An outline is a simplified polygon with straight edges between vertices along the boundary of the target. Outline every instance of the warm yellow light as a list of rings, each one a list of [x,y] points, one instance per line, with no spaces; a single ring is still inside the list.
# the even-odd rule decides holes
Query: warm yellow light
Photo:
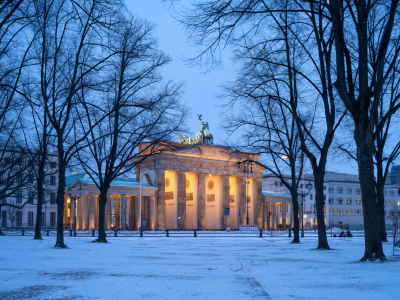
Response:
[[[164,171],[167,173],[169,171]]]
[[[211,177],[211,173],[209,176]]]

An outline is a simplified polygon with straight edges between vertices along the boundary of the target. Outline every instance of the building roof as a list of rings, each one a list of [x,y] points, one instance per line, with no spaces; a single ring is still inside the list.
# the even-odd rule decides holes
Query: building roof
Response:
[[[111,186],[115,186],[134,187],[140,187],[140,182],[136,182],[136,178],[129,178],[117,177],[111,182]],[[67,187],[73,183],[77,180],[79,180],[86,183],[92,185],[96,185],[94,184],[99,183],[97,179],[95,183],[92,179],[88,174],[78,174],[76,175],[70,176],[66,178],[66,183]],[[142,182],[141,187],[144,188],[156,188],[146,182]]]
[[[266,191],[262,191],[262,195],[271,196],[289,197],[291,197],[291,194],[289,193],[278,192]]]

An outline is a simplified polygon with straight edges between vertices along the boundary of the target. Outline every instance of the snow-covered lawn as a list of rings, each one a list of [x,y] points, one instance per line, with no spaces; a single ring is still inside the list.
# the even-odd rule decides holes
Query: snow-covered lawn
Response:
[[[290,245],[290,238],[224,237],[143,237],[127,237],[109,238],[109,244],[91,243],[92,237],[65,237],[69,249],[54,249],[55,236],[45,237],[43,241],[34,241],[31,236],[8,236],[0,238],[0,299],[267,299],[400,299],[400,257],[393,257],[391,242],[384,245],[388,263],[361,263],[357,261],[363,256],[363,238],[329,238],[329,244],[335,250],[327,251],[314,250],[317,239],[312,237],[302,239],[302,245]]]

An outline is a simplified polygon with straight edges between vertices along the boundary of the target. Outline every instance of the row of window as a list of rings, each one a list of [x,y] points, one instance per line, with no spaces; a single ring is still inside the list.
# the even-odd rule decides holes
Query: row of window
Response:
[[[349,216],[353,215],[353,210],[351,209],[346,209],[345,212],[346,210],[346,215]],[[344,211],[343,209],[337,209],[337,214],[338,216],[342,216]],[[356,209],[355,211],[355,215],[357,216],[361,216],[361,209]],[[334,209],[329,209],[329,215],[334,215]]]
[[[22,174],[16,174],[14,178],[15,182],[20,183],[21,183],[23,179]],[[33,174],[28,174],[27,181],[27,183],[32,183],[34,182],[34,178]],[[50,185],[55,185],[56,183],[56,176],[50,176]],[[3,181],[3,176],[1,173],[0,177],[0,181]]]
[[[17,204],[22,203],[23,199],[23,195],[21,190],[17,190],[15,195],[16,201]],[[33,192],[29,191],[28,194],[28,204],[33,204],[34,196]],[[56,193],[50,193],[50,204],[56,204]],[[4,202],[4,199],[3,200]]]
[[[20,227],[23,223],[23,212],[21,211],[17,211],[16,214],[15,222],[14,226]],[[34,212],[32,211],[28,211],[28,219],[27,226],[34,226]],[[56,212],[50,212],[50,226],[55,226],[56,224]],[[7,223],[7,213],[6,211],[2,211],[2,227],[6,227]],[[41,220],[42,224],[45,224],[45,212],[42,212]],[[9,222],[11,222],[10,219]]]
[[[361,205],[361,200],[359,199],[355,199],[353,202],[353,199],[349,198],[348,197],[345,201],[345,203],[343,198],[337,198],[336,204],[340,204],[347,203],[345,204],[350,205],[354,204],[357,205]],[[329,204],[335,204],[335,199],[333,198],[329,198]]]
[[[29,166],[33,164],[33,160],[29,159],[25,161],[26,160],[20,159],[16,159],[15,161],[15,165],[19,165],[20,166],[25,165]],[[6,164],[10,164],[12,161],[10,157],[6,157],[4,160],[5,165]],[[57,166],[56,162],[49,162],[50,169],[51,168],[56,168]]]

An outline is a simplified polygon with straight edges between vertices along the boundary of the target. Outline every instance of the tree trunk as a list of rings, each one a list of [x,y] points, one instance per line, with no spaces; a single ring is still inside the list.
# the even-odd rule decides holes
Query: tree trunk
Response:
[[[41,187],[39,187],[39,183],[38,182],[37,188],[38,188],[37,207],[37,211],[35,229],[35,233],[34,240],[42,240],[41,231],[41,220],[43,199],[44,195],[43,186]]]
[[[291,243],[300,243],[299,230],[300,232],[299,219],[299,211],[297,195],[296,193],[296,197],[292,196],[293,215],[293,235],[294,235],[293,239]]]
[[[3,223],[2,216],[0,216],[1,221],[0,224],[0,236],[4,236],[5,235],[2,231],[2,225]],[[0,206],[0,213],[2,213],[2,209],[1,211],[2,206]]]
[[[377,200],[378,216],[379,222],[378,220],[379,225],[381,238],[382,242],[388,242],[387,238],[387,234],[385,226],[385,216],[384,195],[384,183],[382,183],[382,179],[379,175],[379,170],[378,173],[377,185],[376,189],[377,195],[376,194]]]
[[[100,192],[99,201],[99,225],[98,223],[99,229],[98,238],[92,242],[107,243],[106,237],[105,226],[105,212],[107,200],[107,192],[102,191]]]
[[[67,248],[67,247],[64,243],[64,226],[63,222],[64,212],[64,208],[65,204],[64,204],[65,182],[66,178],[65,173],[65,167],[61,159],[59,159],[59,180],[57,192],[57,236],[56,243],[54,247],[63,248]],[[60,151],[59,154],[60,156]]]
[[[315,182],[314,180],[316,195],[316,208],[317,218],[318,226],[317,224],[318,232],[318,245],[317,249],[324,250],[330,250],[327,238],[325,220],[324,213],[324,209],[325,201],[323,192],[324,182],[324,172],[321,174],[317,174],[314,171],[314,176]]]
[[[382,241],[379,223],[379,219],[377,201],[375,190],[374,170],[373,157],[373,151],[372,149],[374,145],[371,138],[367,138],[366,132],[362,132],[365,134],[359,134],[359,132],[355,132],[355,138],[357,145],[357,155],[361,192],[363,211],[365,238],[365,251],[364,255],[361,259],[361,261],[380,259],[382,261],[387,261],[383,251]]]

